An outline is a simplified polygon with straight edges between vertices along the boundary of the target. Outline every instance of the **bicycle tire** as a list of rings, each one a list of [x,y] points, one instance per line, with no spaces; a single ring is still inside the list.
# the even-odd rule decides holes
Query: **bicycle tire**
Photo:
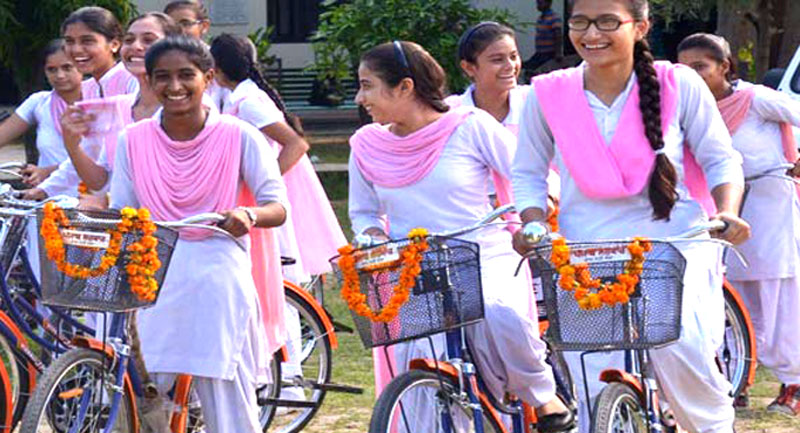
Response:
[[[323,385],[330,383],[332,372],[332,351],[330,339],[327,333],[322,320],[313,306],[299,295],[289,289],[285,290],[287,303],[298,311],[301,324],[301,349],[303,379],[311,385]],[[301,385],[305,400],[314,403],[312,407],[288,410],[283,414],[276,408],[272,415],[270,422],[272,432],[283,433],[296,433],[301,431],[313,418],[323,402],[326,394],[325,388],[313,388]],[[296,384],[282,380],[282,387],[291,386]],[[286,371],[282,365],[281,370]]]
[[[648,433],[647,420],[647,415],[642,407],[637,393],[624,383],[612,382],[605,386],[596,399],[592,416],[592,433],[617,433],[623,431],[627,433]],[[620,427],[621,422],[628,428]]]
[[[69,411],[76,409],[74,402],[76,397],[63,398],[55,393],[60,389],[65,389],[58,394],[84,388],[76,387],[77,383],[69,381],[83,380],[87,372],[97,371],[105,380],[106,389],[103,396],[110,395],[115,371],[109,367],[110,362],[105,354],[90,349],[76,348],[68,351],[56,359],[43,373],[23,414],[20,433],[64,433],[70,429],[63,422],[73,417],[62,415],[65,409]],[[135,433],[136,423],[134,398],[125,387],[115,425],[115,432]],[[103,415],[110,399],[101,396],[98,401],[93,403],[92,411],[100,415],[93,418],[95,426],[80,426],[79,431],[83,432],[94,431],[103,421]],[[78,375],[73,377],[66,376],[74,369],[78,369]],[[93,383],[100,379],[93,375],[87,379]]]
[[[11,389],[11,400],[13,409],[12,422],[12,429],[16,426],[21,419],[24,409],[31,394],[33,381],[37,374],[35,366],[28,361],[24,359],[22,355],[16,353],[14,349],[4,336],[0,333],[0,357],[7,372],[10,381]]]
[[[451,401],[456,399],[459,391],[458,385],[451,377],[442,375],[441,377],[434,372],[418,370],[410,370],[394,378],[387,386],[381,394],[373,410],[370,422],[369,433],[377,433],[431,431],[442,431],[440,426],[425,426],[411,425],[411,417],[415,422],[423,418],[417,413],[405,413],[411,411],[403,408],[403,398],[416,387],[424,386],[436,391],[431,397],[443,397]],[[505,431],[496,421],[493,417],[487,416],[489,410],[482,401],[483,414],[483,427],[485,433],[499,433]],[[462,421],[472,420],[472,411],[457,403],[445,405],[454,409],[460,409],[460,414],[464,416],[457,418]],[[444,401],[431,401],[424,404],[415,404],[415,411],[425,409],[437,408],[439,404],[444,404]],[[460,423],[466,430],[456,430],[460,433],[473,431],[474,425]],[[439,414],[435,413],[431,420],[440,421]],[[419,393],[415,393],[408,398],[418,397]]]
[[[739,304],[735,297],[728,290],[724,290],[725,310],[725,333],[722,346],[717,351],[717,357],[721,370],[732,385],[731,396],[735,398],[744,392],[748,386],[748,377],[751,364],[757,362],[755,349],[751,343],[751,335],[752,326],[749,326],[742,310],[744,306]]]
[[[10,378],[4,365],[0,365],[0,433],[11,433],[14,427],[13,421],[14,409],[12,398],[12,387]]]

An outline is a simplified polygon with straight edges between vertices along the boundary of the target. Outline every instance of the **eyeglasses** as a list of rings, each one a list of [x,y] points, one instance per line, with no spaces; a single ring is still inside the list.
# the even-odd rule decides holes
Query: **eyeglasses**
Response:
[[[193,26],[201,24],[204,20],[181,20],[177,23],[180,27],[184,28],[188,28]]]
[[[587,31],[593,23],[599,31],[608,32],[617,31],[621,25],[636,21],[633,19],[625,20],[621,20],[615,16],[611,15],[606,16],[601,16],[595,19],[590,19],[587,17],[581,16],[573,17],[568,20],[568,26],[570,30],[577,31]]]

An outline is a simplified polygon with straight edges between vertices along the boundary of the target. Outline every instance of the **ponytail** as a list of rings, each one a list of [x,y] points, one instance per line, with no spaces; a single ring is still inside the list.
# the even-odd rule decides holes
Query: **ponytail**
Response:
[[[649,182],[649,197],[653,210],[654,220],[669,220],[671,211],[679,197],[676,190],[677,174],[675,168],[667,156],[659,151],[664,148],[661,107],[660,84],[654,66],[654,59],[646,40],[636,41],[634,48],[634,70],[636,74],[639,87],[640,107],[646,136],[652,148],[656,153],[656,164]]]

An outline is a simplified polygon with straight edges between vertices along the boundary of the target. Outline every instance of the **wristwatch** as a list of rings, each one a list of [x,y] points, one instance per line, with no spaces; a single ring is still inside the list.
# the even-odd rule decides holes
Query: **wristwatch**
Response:
[[[251,226],[255,226],[257,222],[257,216],[256,212],[252,209],[248,207],[238,207],[235,209],[244,211],[247,215],[250,221],[251,225]]]

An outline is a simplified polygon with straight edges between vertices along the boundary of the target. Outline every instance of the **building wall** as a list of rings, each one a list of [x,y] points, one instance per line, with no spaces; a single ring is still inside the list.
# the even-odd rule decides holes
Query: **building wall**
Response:
[[[224,32],[240,34],[247,34],[255,31],[259,28],[267,25],[266,0],[204,0],[210,11],[212,25],[211,30],[212,35]],[[170,0],[136,0],[137,7],[139,12],[156,11],[161,11]]]

